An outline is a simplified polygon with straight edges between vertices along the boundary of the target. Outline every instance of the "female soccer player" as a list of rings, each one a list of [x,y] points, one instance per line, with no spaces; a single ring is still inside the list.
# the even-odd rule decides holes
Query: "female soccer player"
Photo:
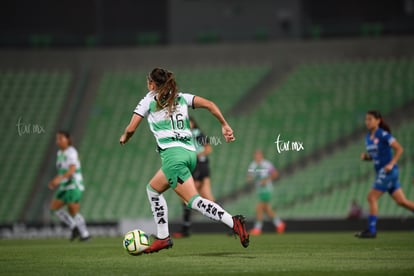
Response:
[[[120,138],[120,144],[124,145],[132,136],[144,117],[147,116],[150,129],[153,133],[157,143],[162,162],[161,168],[150,181],[147,187],[147,193],[157,228],[157,236],[153,243],[146,249],[145,253],[155,252],[172,247],[173,243],[169,235],[168,222],[168,210],[166,201],[162,194],[171,187],[175,192],[191,208],[214,220],[222,222],[232,229],[240,238],[241,244],[246,248],[249,244],[249,236],[246,230],[244,217],[240,215],[232,216],[216,203],[202,197],[197,193],[191,173],[194,169],[196,164],[196,151],[191,133],[188,112],[188,107],[197,108],[205,108],[218,119],[222,127],[222,132],[226,142],[236,141],[233,132],[218,108],[214,103],[201,97],[178,92],[175,79],[173,73],[161,68],[154,68],[147,77],[148,94],[140,101],[135,109],[129,124]]]
[[[208,157],[212,152],[212,147],[209,143],[208,139],[202,132],[195,121],[194,118],[190,117],[190,127],[194,141],[195,146],[197,154],[197,160],[196,167],[192,174],[197,191],[200,195],[202,197],[214,202],[214,197],[211,190],[210,175],[209,162]],[[174,238],[190,237],[191,219],[191,210],[184,202],[183,207],[183,223],[181,232],[172,233]]]
[[[57,188],[54,198],[51,202],[50,207],[51,212],[53,213],[73,231],[70,238],[71,242],[79,236],[81,241],[85,241],[89,239],[90,235],[87,229],[85,221],[83,217],[79,212],[80,208],[80,201],[84,190],[82,173],[81,172],[81,165],[79,160],[77,151],[71,144],[70,133],[63,131],[58,131],[56,135],[56,143],[59,148],[57,155],[57,163],[58,175],[53,178],[49,183],[48,187],[52,190]],[[69,213],[61,207],[67,206]]]
[[[278,233],[283,233],[285,229],[286,225],[276,214],[272,209],[270,203],[272,191],[272,182],[278,178],[278,173],[274,166],[272,165],[270,161],[264,159],[263,152],[260,150],[256,150],[254,154],[254,161],[250,165],[248,169],[247,181],[252,182],[256,185],[257,193],[259,201],[256,206],[256,221],[254,227],[250,232],[251,235],[259,235],[262,233],[263,219],[263,213],[266,212],[267,216],[271,219],[275,227],[275,231]]]
[[[368,229],[354,235],[359,238],[375,238],[377,231],[376,227],[378,210],[378,199],[382,196],[384,192],[388,192],[397,204],[414,212],[414,202],[407,200],[403,191],[400,186],[399,179],[399,174],[397,162],[403,152],[403,148],[391,134],[389,126],[385,123],[383,118],[378,111],[372,110],[367,112],[365,119],[365,123],[368,130],[365,140],[367,152],[361,153],[361,159],[367,161],[374,161],[374,167],[377,175],[371,190],[367,197],[370,208],[370,214],[368,218]],[[394,151],[394,156],[392,153],[392,148]]]

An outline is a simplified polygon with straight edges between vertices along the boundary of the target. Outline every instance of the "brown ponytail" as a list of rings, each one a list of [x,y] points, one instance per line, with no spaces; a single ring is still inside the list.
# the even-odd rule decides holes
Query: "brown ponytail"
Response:
[[[384,130],[390,133],[391,133],[391,129],[388,124],[387,124],[379,111],[373,110],[371,110],[366,113],[372,115],[373,117],[380,120],[379,127]]]
[[[384,120],[382,117],[379,125],[380,129],[381,128],[389,133],[391,133],[391,130],[389,126]]]
[[[153,81],[157,86],[157,91],[156,89],[157,95],[156,99],[157,101],[157,108],[162,109],[167,108],[170,115],[175,109],[175,99],[177,95],[178,91],[177,85],[174,77],[173,73],[165,69],[160,68],[156,68],[151,71],[148,77],[149,81]]]

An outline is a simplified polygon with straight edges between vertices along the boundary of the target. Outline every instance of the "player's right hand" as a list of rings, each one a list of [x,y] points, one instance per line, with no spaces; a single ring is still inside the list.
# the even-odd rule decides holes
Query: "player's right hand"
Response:
[[[231,142],[236,140],[236,137],[235,139],[233,131],[229,125],[223,125],[222,128],[222,133],[226,141],[227,142]]]
[[[48,185],[48,188],[51,190],[55,189],[60,183],[61,179],[60,176],[57,176],[51,180]]]

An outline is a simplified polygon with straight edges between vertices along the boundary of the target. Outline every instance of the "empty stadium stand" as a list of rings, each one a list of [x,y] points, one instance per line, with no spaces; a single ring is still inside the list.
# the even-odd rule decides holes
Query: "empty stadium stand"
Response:
[[[359,156],[364,150],[364,137],[362,136],[360,141],[356,141],[351,145],[340,150],[335,154],[287,178],[283,178],[275,183],[274,194],[272,205],[276,207],[281,217],[296,218],[345,218],[349,209],[352,200],[356,200],[363,207],[365,214],[369,211],[366,197],[375,177],[372,164],[360,161]],[[414,189],[412,182],[414,171],[412,165],[414,158],[414,152],[411,147],[414,130],[414,121],[410,120],[404,123],[392,132],[393,134],[403,146],[405,151],[399,163],[401,185],[406,194],[407,198],[414,199]],[[380,200],[380,216],[409,216],[410,212],[398,206],[385,194]],[[254,206],[252,202],[255,194],[247,195],[233,203],[226,206],[231,211],[243,212],[254,217]]]
[[[190,111],[214,146],[211,157],[212,187],[216,198],[225,199],[234,194],[241,195],[236,201],[228,200],[222,203],[232,212],[243,212],[253,217],[254,192],[246,194],[245,174],[255,148],[263,149],[267,157],[281,170],[294,166],[294,173],[281,179],[276,185],[274,203],[284,217],[342,217],[352,197],[362,202],[373,176],[371,165],[354,162],[363,147],[363,140],[351,141],[342,151],[338,141],[363,128],[363,118],[367,109],[378,108],[386,115],[399,110],[405,103],[414,101],[414,60],[412,56],[413,38],[392,39],[296,43],[266,43],[258,45],[218,45],[214,47],[184,47],[101,50],[0,51],[0,92],[2,96],[1,129],[9,132],[3,138],[0,150],[2,157],[0,165],[0,224],[17,222],[23,218],[24,208],[36,187],[44,187],[43,179],[49,179],[52,170],[41,170],[39,165],[54,158],[53,134],[59,126],[58,118],[68,110],[65,101],[74,86],[84,87],[75,94],[87,112],[76,117],[75,133],[80,133],[76,143],[82,161],[86,190],[82,204],[82,211],[88,221],[105,222],[126,218],[151,217],[144,187],[161,164],[155,149],[155,142],[145,122],[128,145],[120,147],[118,140],[138,101],[146,92],[145,78],[149,68],[159,64],[166,66],[174,71],[181,91],[198,94],[215,101],[222,108],[235,132],[237,141],[228,145],[223,141],[219,124],[204,110]],[[39,197],[29,217],[35,221],[50,222],[47,202]],[[283,141],[298,141],[304,144],[304,150],[278,153],[275,142],[279,134]],[[267,87],[266,91],[254,90],[274,68],[278,68],[282,82]],[[401,165],[401,182],[410,183],[412,160],[407,146]],[[171,191],[166,194],[172,220],[179,217],[181,210],[179,198]],[[333,152],[323,156],[322,161],[299,166],[301,160],[325,150],[328,145],[335,145]],[[36,125],[46,131],[41,134],[19,135],[16,125],[20,121],[24,125]],[[386,200],[383,215],[398,215],[404,212]],[[394,134],[404,143],[410,144],[413,138],[399,127]],[[234,105],[244,98],[252,99],[252,108],[247,111]],[[81,71],[85,73],[82,86],[77,79]],[[413,198],[411,186],[406,186],[406,192]],[[235,107],[243,110],[235,115],[231,115]],[[249,93],[258,95],[255,103],[255,97],[245,97]],[[49,68],[72,68],[55,70]],[[71,112],[80,111],[76,107]],[[50,192],[44,198],[52,196]]]
[[[215,194],[224,195],[241,188],[245,185],[245,174],[253,152],[257,148],[262,148],[269,159],[280,169],[308,155],[321,149],[326,145],[363,127],[364,113],[369,109],[379,109],[385,114],[400,107],[405,103],[414,99],[414,59],[400,59],[398,60],[376,60],[323,64],[314,64],[302,65],[290,75],[280,88],[272,92],[256,110],[248,115],[230,119],[238,140],[233,144],[219,147],[216,154],[212,154],[213,187]],[[298,141],[303,143],[305,150],[278,153],[275,142],[279,133],[281,140],[293,142]],[[213,127],[215,119],[202,117],[203,125],[208,129],[207,133],[219,134],[218,126]],[[339,177],[345,177],[347,172],[334,172]],[[230,162],[228,156],[236,156]],[[338,168],[344,165],[339,161]]]
[[[1,155],[0,164],[0,223],[9,223],[18,220],[23,207],[31,191],[50,142],[52,141],[57,124],[57,120],[67,95],[72,77],[71,73],[67,71],[37,70],[5,70],[0,72],[0,93],[2,97],[2,107],[0,111],[0,128],[5,131],[0,148]]]

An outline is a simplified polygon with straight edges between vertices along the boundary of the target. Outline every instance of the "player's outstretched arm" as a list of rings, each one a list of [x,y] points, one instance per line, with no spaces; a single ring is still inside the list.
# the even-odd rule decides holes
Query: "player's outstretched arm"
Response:
[[[225,138],[226,142],[230,142],[235,141],[235,137],[234,136],[233,131],[225,119],[220,110],[215,103],[211,101],[198,96],[195,96],[194,101],[194,108],[204,108],[210,111],[210,113],[216,117],[218,119],[222,126],[222,131],[223,135]]]
[[[141,122],[142,121],[142,117],[136,114],[133,114],[133,115],[130,122],[126,128],[124,132],[121,136],[119,141],[121,145],[123,145],[128,142],[128,141],[132,136],[137,128]]]

